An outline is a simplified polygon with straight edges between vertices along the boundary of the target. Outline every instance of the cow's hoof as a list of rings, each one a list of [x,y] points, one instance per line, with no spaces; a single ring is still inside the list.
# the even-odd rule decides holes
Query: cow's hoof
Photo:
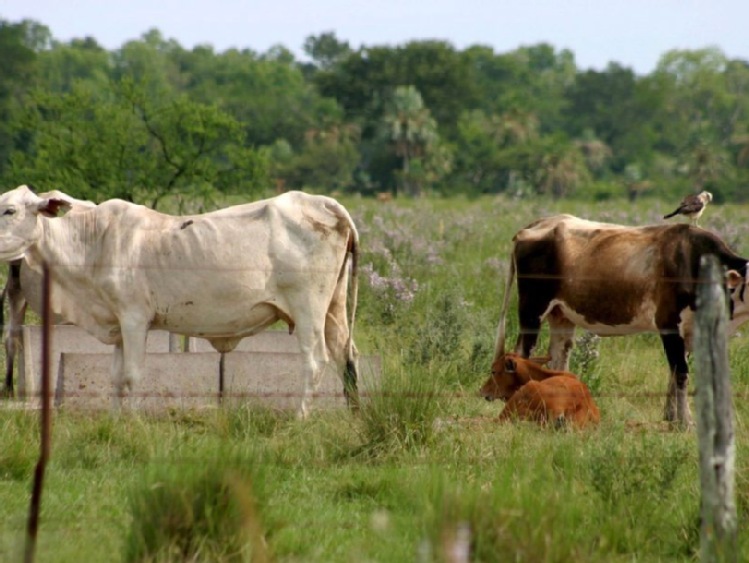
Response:
[[[695,429],[695,425],[693,421],[689,420],[669,420],[665,422],[667,422],[670,430],[677,432],[686,432]]]
[[[567,427],[567,422],[565,417],[564,414],[563,414],[554,419],[554,421],[553,426],[555,430],[565,430]]]

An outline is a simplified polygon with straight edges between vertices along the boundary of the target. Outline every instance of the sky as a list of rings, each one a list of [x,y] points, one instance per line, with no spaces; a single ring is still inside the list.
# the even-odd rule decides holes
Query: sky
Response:
[[[673,49],[720,48],[726,56],[749,61],[749,0],[307,0],[0,0],[0,18],[14,23],[29,17],[49,27],[55,39],[64,41],[89,35],[110,51],[154,28],[186,48],[209,44],[217,51],[235,48],[264,52],[275,45],[283,45],[304,61],[303,44],[307,37],[331,31],[352,46],[399,45],[411,40],[444,39],[460,50],[476,44],[492,47],[497,54],[542,42],[573,51],[578,68],[602,70],[611,60],[642,74],[653,72],[662,54]]]

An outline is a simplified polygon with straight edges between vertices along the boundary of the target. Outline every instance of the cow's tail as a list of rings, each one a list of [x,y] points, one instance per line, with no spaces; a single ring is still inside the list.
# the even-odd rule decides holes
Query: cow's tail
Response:
[[[508,272],[505,283],[504,297],[498,325],[497,329],[495,345],[495,360],[501,357],[505,352],[506,330],[506,321],[509,305],[512,287],[516,272],[515,251],[514,246],[510,256]]]
[[[6,295],[8,291],[8,281],[7,281],[0,295],[0,334],[4,335],[5,331],[4,311],[5,305]],[[10,267],[9,269],[8,276],[12,275],[11,274]]]
[[[348,244],[348,254],[350,258],[350,266],[348,290],[349,312],[349,328],[346,346],[346,365],[344,375],[344,390],[347,400],[352,408],[357,409],[359,405],[358,390],[358,377],[355,346],[353,337],[358,299],[358,275],[359,241],[358,233],[353,221],[349,218],[351,227]]]

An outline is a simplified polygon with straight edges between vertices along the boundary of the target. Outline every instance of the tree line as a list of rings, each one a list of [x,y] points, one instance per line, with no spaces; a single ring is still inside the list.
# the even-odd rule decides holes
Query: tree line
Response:
[[[209,201],[218,194],[255,194],[291,189],[372,195],[386,191],[396,195],[506,193],[520,198],[541,194],[588,199],[677,195],[709,188],[718,200],[749,200],[749,61],[729,58],[717,47],[665,52],[653,72],[642,76],[614,61],[601,71],[577,68],[573,52],[543,43],[500,53],[479,44],[460,50],[443,40],[413,41],[396,46],[365,46],[355,49],[331,31],[306,38],[303,61],[281,44],[261,53],[248,49],[217,52],[208,44],[188,49],[154,29],[114,50],[104,49],[92,36],[61,42],[39,21],[0,22],[0,179],[5,189],[24,183],[98,201],[115,196],[157,207],[167,195],[181,201]]]

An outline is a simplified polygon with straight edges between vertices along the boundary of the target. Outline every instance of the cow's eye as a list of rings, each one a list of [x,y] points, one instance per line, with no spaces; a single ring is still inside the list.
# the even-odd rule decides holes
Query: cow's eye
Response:
[[[4,209],[3,216],[11,216],[15,214],[16,210],[13,208],[9,208],[5,210]]]

